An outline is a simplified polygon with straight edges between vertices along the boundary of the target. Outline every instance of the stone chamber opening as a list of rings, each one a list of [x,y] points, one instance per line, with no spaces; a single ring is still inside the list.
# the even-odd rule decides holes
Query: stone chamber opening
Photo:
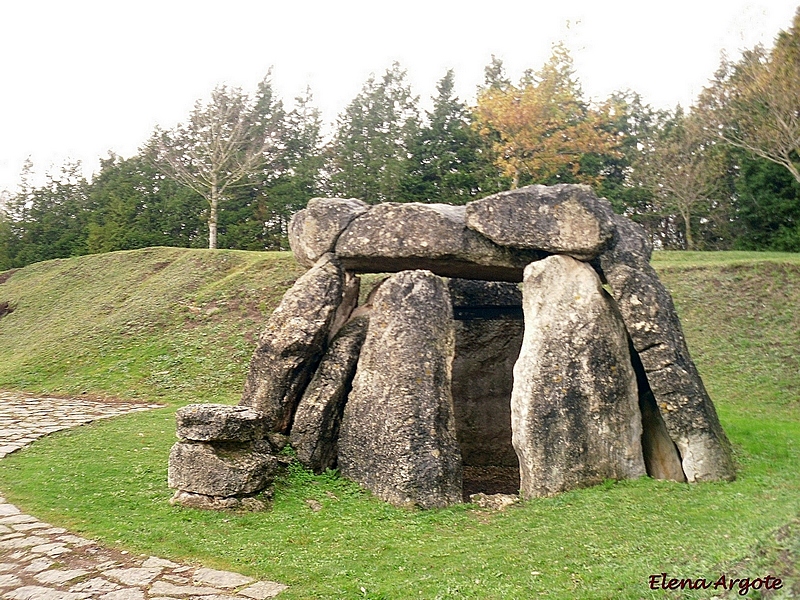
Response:
[[[513,385],[513,369],[519,355],[524,331],[521,292],[516,284],[468,280],[451,279],[449,285],[453,302],[453,313],[455,321],[455,353],[452,370],[452,390],[457,439],[461,450],[463,465],[463,498],[468,503],[470,494],[518,494],[520,485],[519,463],[512,442],[510,399]]]

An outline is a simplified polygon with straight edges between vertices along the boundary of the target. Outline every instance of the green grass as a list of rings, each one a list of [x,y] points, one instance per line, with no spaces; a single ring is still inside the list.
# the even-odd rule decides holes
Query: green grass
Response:
[[[56,394],[99,394],[186,404],[187,400],[232,402],[238,398],[250,356],[262,322],[301,271],[289,253],[191,250],[171,248],[154,248],[39,263],[18,271],[0,286],[0,301],[10,301],[17,309],[0,321],[0,387]]]
[[[745,253],[693,254],[656,253],[654,264],[675,299],[692,352],[734,447],[739,468],[736,482],[688,485],[642,479],[605,485],[527,502],[497,514],[464,505],[443,510],[414,511],[390,507],[333,473],[315,477],[294,467],[278,485],[270,511],[252,514],[213,513],[170,507],[166,478],[167,455],[174,438],[174,408],[188,402],[237,399],[259,318],[270,310],[299,269],[287,255],[158,249],[38,264],[18,272],[0,287],[0,300],[13,299],[18,310],[0,320],[0,387],[67,393],[79,391],[165,401],[168,408],[105,421],[51,436],[0,462],[0,487],[10,500],[48,521],[128,550],[201,563],[291,584],[281,599],[328,598],[684,598],[647,587],[647,576],[666,571],[672,576],[717,578],[723,571],[738,577],[786,574],[790,585],[800,586],[796,565],[800,552],[800,389],[800,256]],[[83,309],[81,304],[102,297],[108,311]],[[75,294],[56,303],[41,296],[60,292]],[[79,287],[69,273],[93,272]],[[129,335],[125,329],[134,319],[142,328]],[[323,507],[315,513],[305,501],[314,499]],[[58,357],[84,351],[81,361]],[[18,356],[27,336],[37,336]],[[49,330],[40,332],[35,325],[47,321]],[[711,597],[711,590],[684,597]],[[171,263],[154,273],[153,265],[164,262]]]

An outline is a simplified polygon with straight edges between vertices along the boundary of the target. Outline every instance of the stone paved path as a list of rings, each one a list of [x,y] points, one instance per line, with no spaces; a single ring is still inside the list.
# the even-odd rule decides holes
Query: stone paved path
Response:
[[[277,596],[286,586],[275,582],[255,580],[236,573],[178,564],[158,557],[136,556],[108,548],[22,513],[0,494],[0,600],[188,600],[263,600]],[[43,398],[0,391],[0,458],[54,431],[77,426],[98,419],[154,408],[159,405],[92,402],[88,400]]]

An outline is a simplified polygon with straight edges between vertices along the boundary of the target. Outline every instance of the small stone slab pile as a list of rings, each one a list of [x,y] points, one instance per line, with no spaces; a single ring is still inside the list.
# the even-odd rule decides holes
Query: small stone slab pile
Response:
[[[174,502],[211,508],[247,506],[257,492],[270,486],[287,443],[302,463],[318,472],[335,467],[389,503],[430,508],[462,502],[463,455],[476,465],[497,436],[499,465],[517,454],[522,498],[546,496],[612,479],[648,476],[690,482],[733,479],[734,469],[730,445],[689,353],[671,297],[649,264],[652,247],[642,227],[613,212],[609,203],[582,185],[535,186],[492,195],[463,206],[393,202],[370,206],[356,199],[314,199],[290,221],[290,244],[297,260],[308,267],[271,315],[257,345],[239,406],[193,405],[177,411],[179,441],[170,455],[169,485],[176,490]],[[481,414],[478,388],[496,388],[484,372],[504,369],[501,364],[514,365],[509,398]],[[525,329],[458,329],[457,318],[506,319],[518,309]],[[470,335],[477,360],[453,363],[457,348]],[[393,273],[362,294],[358,273]],[[509,444],[498,434],[510,411]],[[476,442],[483,419],[494,432]],[[472,393],[468,418],[458,402]]]

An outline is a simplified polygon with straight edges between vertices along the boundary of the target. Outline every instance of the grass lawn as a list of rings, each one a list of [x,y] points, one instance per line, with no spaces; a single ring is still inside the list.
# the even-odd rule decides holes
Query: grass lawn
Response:
[[[11,300],[17,310],[0,321],[0,388],[52,393],[106,395],[166,403],[167,408],[105,421],[51,436],[0,462],[0,488],[11,501],[47,521],[125,549],[232,570],[289,584],[281,599],[334,598],[645,598],[710,597],[722,591],[676,592],[648,589],[648,576],[665,572],[676,578],[760,577],[778,574],[800,594],[800,416],[800,255],[769,253],[657,253],[652,262],[676,300],[690,348],[734,447],[739,468],[735,482],[689,485],[643,479],[602,485],[493,512],[464,505],[442,510],[416,511],[390,507],[333,473],[315,477],[295,467],[279,483],[269,512],[248,514],[202,512],[169,506],[166,479],[167,454],[175,440],[174,409],[196,401],[236,402],[259,325],[300,270],[288,254],[166,249],[150,249],[43,263],[15,272],[0,288],[0,301]]]

